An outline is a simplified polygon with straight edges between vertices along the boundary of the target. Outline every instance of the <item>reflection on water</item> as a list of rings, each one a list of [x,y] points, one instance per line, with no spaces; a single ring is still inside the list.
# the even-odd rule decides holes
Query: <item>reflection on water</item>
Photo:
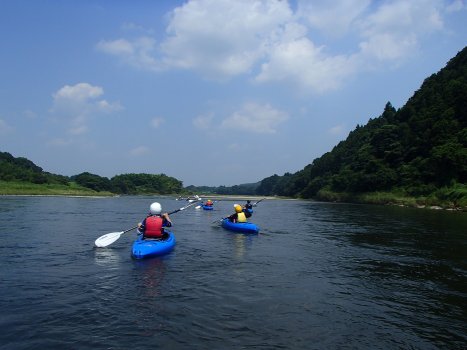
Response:
[[[141,293],[144,298],[155,298],[160,296],[160,289],[166,272],[166,268],[164,258],[158,257],[153,258],[140,260],[134,260],[134,264],[140,280],[142,292]]]
[[[121,259],[119,250],[107,248],[94,248],[94,252],[95,262],[98,265],[102,267],[109,268],[114,268],[114,269],[118,268],[121,262]]]
[[[233,239],[234,243],[235,257],[238,259],[244,258],[246,247],[248,237],[246,235],[240,234],[232,234]]]

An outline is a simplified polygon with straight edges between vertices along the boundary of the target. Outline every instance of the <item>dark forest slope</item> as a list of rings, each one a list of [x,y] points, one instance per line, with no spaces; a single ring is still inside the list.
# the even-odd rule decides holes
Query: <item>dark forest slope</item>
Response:
[[[348,136],[346,140],[339,143],[331,151],[316,159],[299,172],[282,176],[274,175],[263,180],[257,190],[257,194],[266,195],[281,195],[294,197],[311,198],[321,197],[325,193],[338,193],[355,194],[382,191],[403,193],[416,196],[433,194],[441,188],[457,188],[464,192],[467,179],[467,48],[463,48],[442,70],[426,79],[419,90],[413,95],[403,107],[397,110],[388,102],[381,116],[371,120],[364,126],[357,126]]]

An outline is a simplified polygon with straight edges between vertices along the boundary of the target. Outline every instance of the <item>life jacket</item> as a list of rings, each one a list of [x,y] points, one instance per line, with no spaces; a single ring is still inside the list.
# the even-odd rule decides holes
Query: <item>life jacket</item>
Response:
[[[241,213],[237,213],[237,222],[241,223],[246,222],[247,222],[247,219],[244,212],[239,212]]]
[[[163,225],[162,227],[163,222],[162,218],[158,216],[150,216],[146,218],[146,219],[144,236],[150,238],[162,238],[163,236]]]

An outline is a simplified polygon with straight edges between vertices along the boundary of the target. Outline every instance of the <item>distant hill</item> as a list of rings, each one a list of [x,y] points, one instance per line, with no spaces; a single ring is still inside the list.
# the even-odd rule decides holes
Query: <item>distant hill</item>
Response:
[[[256,190],[260,184],[260,182],[252,183],[242,184],[231,186],[220,186],[216,187],[204,186],[193,186],[193,185],[185,187],[185,190],[194,193],[212,194],[227,195],[252,195],[256,193]]]
[[[13,157],[9,152],[0,152],[0,180],[5,181],[19,181],[28,182],[36,184],[65,184],[69,181],[68,177],[45,172],[44,172],[42,168],[36,165],[31,161],[23,157]]]
[[[117,194],[166,194],[181,193],[183,189],[182,182],[172,177],[162,174],[128,174],[116,175],[110,179],[86,172],[76,175],[70,177],[44,172],[42,168],[36,165],[31,161],[22,157],[15,157],[6,152],[0,152],[0,180],[9,183],[17,182],[30,183],[41,185],[59,185],[72,186],[76,184],[90,190],[97,192],[109,192]]]
[[[255,193],[261,195],[280,195],[293,197],[326,199],[329,193],[355,194],[382,191],[395,191],[413,196],[424,196],[432,194],[442,188],[459,188],[463,194],[467,196],[467,189],[465,185],[467,181],[467,48],[463,48],[443,69],[428,78],[403,107],[397,110],[388,101],[381,116],[371,120],[364,126],[357,126],[345,140],[301,170],[293,174],[288,173],[283,176],[274,175],[262,180]]]

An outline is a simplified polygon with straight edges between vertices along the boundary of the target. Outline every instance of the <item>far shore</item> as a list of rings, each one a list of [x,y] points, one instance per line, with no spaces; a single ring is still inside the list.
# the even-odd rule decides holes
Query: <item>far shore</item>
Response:
[[[399,201],[395,202],[385,201],[380,202],[370,201],[346,201],[334,200],[312,199],[304,199],[276,196],[239,195],[200,194],[198,194],[200,202],[203,202],[209,199],[216,201],[238,201],[238,202],[250,200],[254,204],[259,201],[268,200],[281,200],[292,201],[301,200],[328,203],[381,205],[433,210],[459,211],[463,212],[467,212],[467,208],[466,207],[439,205],[433,204],[424,204],[408,201]],[[20,193],[16,194],[12,193],[2,194],[0,192],[0,197],[59,197],[82,198],[98,198],[121,197],[127,196],[128,195],[111,194],[109,193],[100,195],[83,193],[79,194],[63,193],[48,194]],[[155,194],[137,194],[136,196],[150,196],[170,198],[184,202],[193,197],[193,195],[187,195],[171,194],[167,195]]]

